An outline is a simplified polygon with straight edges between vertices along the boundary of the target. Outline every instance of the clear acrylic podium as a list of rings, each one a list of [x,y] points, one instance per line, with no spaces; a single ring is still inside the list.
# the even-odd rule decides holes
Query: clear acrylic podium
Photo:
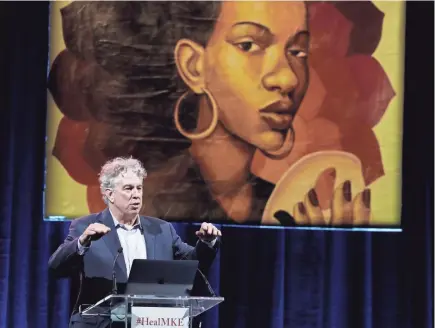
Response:
[[[182,313],[181,317],[185,322],[185,326],[192,327],[192,318],[212,308],[223,301],[224,297],[196,297],[184,296],[172,297],[148,295],[109,295],[95,304],[87,306],[85,305],[80,307],[81,316],[88,317],[102,316],[109,318],[114,322],[124,322],[125,328],[136,327],[147,327],[145,323],[149,320],[150,326],[165,327],[167,322],[169,327],[174,326],[172,322],[166,321],[165,317],[155,313],[161,310],[172,312]],[[138,311],[157,315],[157,317],[150,319],[150,315],[140,316],[137,315]],[[140,326],[137,322],[142,323]]]

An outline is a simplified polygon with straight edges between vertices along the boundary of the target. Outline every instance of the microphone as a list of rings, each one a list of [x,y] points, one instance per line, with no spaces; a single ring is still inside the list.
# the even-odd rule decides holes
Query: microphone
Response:
[[[208,290],[212,297],[216,297],[217,296],[211,286],[207,278],[206,277],[198,267],[197,270],[200,274],[206,284]]]
[[[203,272],[197,266],[197,271],[201,276],[206,285],[208,290],[212,297],[217,297],[217,296],[214,291],[211,285]],[[186,260],[190,253],[187,253],[178,260]]]
[[[117,253],[114,259],[113,265],[112,268],[112,294],[116,295],[117,293],[117,285],[116,278],[115,265],[117,260],[119,256],[123,251],[123,249],[121,246],[117,251]]]

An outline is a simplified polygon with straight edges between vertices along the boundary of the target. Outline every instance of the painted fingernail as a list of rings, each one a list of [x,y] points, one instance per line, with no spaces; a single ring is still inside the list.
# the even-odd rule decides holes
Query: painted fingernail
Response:
[[[346,180],[343,185],[343,195],[344,199],[348,202],[350,202],[352,198],[351,189],[351,182],[348,180]]]
[[[371,191],[370,189],[366,189],[363,191],[362,198],[363,202],[366,207],[369,208],[370,208],[371,200]]]
[[[298,205],[299,212],[302,214],[306,214],[306,210],[304,204],[301,202],[299,202]]]
[[[319,202],[317,196],[317,195],[314,189],[311,189],[308,194],[308,197],[312,205],[317,207],[318,205],[319,207]]]

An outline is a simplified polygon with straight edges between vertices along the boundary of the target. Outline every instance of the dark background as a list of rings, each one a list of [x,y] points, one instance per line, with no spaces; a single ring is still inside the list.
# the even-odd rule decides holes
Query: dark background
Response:
[[[433,114],[434,108],[433,57],[433,2],[407,2],[405,110],[404,123],[402,233],[279,230],[223,227],[223,246],[210,273],[211,284],[227,301],[208,313],[203,327],[225,327],[370,328],[433,327]],[[47,259],[65,237],[70,223],[43,222],[43,207],[46,106],[46,79],[48,66],[49,4],[45,2],[1,2],[0,7],[0,211],[0,327],[66,327],[73,298],[68,280],[56,280],[48,274]],[[187,240],[193,241],[195,226],[184,224],[175,224],[177,231]]]

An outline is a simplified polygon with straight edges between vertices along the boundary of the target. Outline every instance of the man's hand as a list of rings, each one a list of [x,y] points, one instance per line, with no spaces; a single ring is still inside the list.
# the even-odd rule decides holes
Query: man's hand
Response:
[[[98,223],[92,223],[94,224],[90,224],[79,238],[79,241],[82,246],[89,246],[90,242],[96,240],[100,239],[100,238],[108,233],[111,229],[108,227],[102,224]]]
[[[197,235],[199,239],[204,242],[210,242],[214,240],[219,236],[222,236],[221,231],[214,226],[213,224],[204,222],[201,225],[200,229],[196,232],[196,237]]]

